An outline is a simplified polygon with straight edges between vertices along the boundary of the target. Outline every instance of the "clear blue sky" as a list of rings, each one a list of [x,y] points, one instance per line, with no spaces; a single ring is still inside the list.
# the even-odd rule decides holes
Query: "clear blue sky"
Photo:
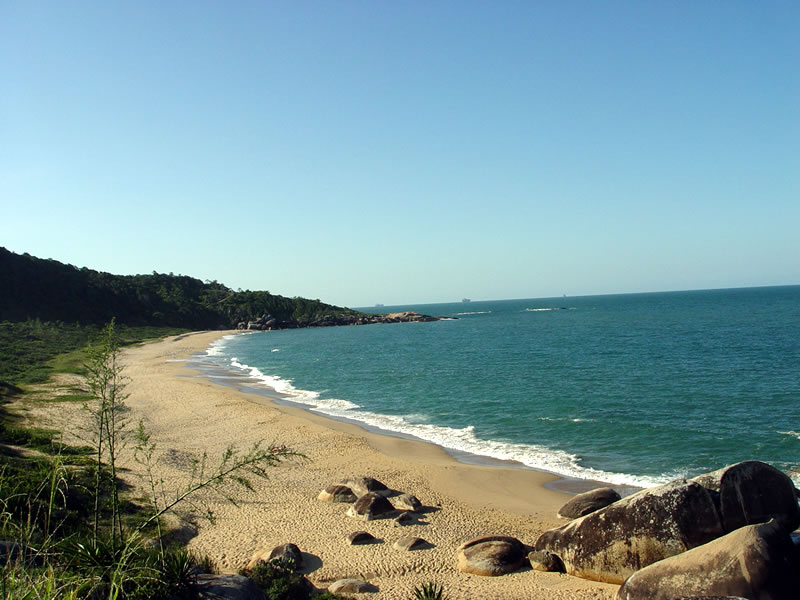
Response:
[[[0,244],[11,250],[121,274],[175,272],[240,287],[315,298],[347,306],[549,296],[800,283],[800,3],[767,1],[559,2],[378,2],[0,1]]]

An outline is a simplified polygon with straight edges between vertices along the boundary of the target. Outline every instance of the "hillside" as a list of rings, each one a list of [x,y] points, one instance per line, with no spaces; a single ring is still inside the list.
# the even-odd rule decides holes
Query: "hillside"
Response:
[[[122,276],[66,264],[50,259],[42,259],[26,254],[17,254],[0,246],[0,321],[18,322],[33,319],[71,323],[102,324],[114,318],[121,324],[163,326],[193,329],[233,329],[239,324],[270,314],[275,320],[275,327],[295,327],[352,321],[365,315],[356,311],[302,298],[289,298],[264,291],[235,291],[218,282],[205,282],[189,276],[153,273],[149,275]]]

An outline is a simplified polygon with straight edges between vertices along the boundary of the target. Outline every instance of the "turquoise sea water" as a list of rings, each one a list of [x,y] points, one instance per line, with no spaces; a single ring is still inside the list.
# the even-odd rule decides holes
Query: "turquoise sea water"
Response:
[[[647,486],[677,477],[702,473],[740,460],[761,459],[789,472],[800,468],[800,286],[385,307],[380,311],[412,310],[456,319],[434,322],[274,331],[228,336],[210,347],[203,361],[216,367],[219,378],[232,370],[269,394],[303,405],[316,412],[431,441],[455,452],[517,461],[525,465],[571,477]]]

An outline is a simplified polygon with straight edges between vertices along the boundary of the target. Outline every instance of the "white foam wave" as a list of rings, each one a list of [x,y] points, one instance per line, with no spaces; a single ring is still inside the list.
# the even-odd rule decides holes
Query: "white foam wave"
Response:
[[[239,362],[237,357],[232,357],[230,361],[230,365],[247,373],[252,379],[266,387],[295,402],[306,404],[321,411],[328,410],[338,410],[360,408],[357,404],[345,400],[331,399],[320,399],[320,393],[315,391],[299,389],[293,385],[292,380],[288,380],[275,376],[266,375],[257,368]]]
[[[485,314],[489,314],[493,311],[473,311],[471,312],[463,312],[455,313],[457,317],[458,316],[473,315]]]
[[[558,309],[552,308],[527,308],[526,307],[525,312],[544,312],[557,310]]]
[[[280,349],[276,348],[274,349],[272,349],[271,352],[276,353],[276,352],[280,352]]]
[[[227,346],[228,342],[236,336],[236,334],[231,334],[222,337],[211,344],[206,350],[206,356],[219,356],[223,355],[224,348]]]
[[[591,479],[621,485],[648,487],[669,481],[672,477],[664,476],[656,478],[640,477],[625,474],[608,472],[581,465],[579,456],[539,445],[518,443],[498,440],[484,440],[475,435],[475,426],[470,425],[463,428],[455,428],[427,423],[427,415],[412,414],[404,416],[381,414],[361,409],[359,405],[343,399],[321,398],[319,392],[296,388],[291,381],[263,374],[259,369],[242,363],[235,357],[230,359],[230,366],[243,371],[256,381],[284,396],[288,400],[308,406],[310,410],[332,417],[351,420],[386,431],[403,434],[436,444],[450,450],[501,460],[518,462],[528,467],[578,479]]]
[[[778,431],[776,432],[780,434],[792,436],[798,439],[800,439],[800,432],[790,431]]]

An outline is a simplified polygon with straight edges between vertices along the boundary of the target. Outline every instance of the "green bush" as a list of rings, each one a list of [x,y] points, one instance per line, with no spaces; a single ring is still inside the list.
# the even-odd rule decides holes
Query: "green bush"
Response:
[[[432,582],[428,582],[419,587],[414,587],[414,600],[446,600],[444,593],[444,589],[443,585]]]

